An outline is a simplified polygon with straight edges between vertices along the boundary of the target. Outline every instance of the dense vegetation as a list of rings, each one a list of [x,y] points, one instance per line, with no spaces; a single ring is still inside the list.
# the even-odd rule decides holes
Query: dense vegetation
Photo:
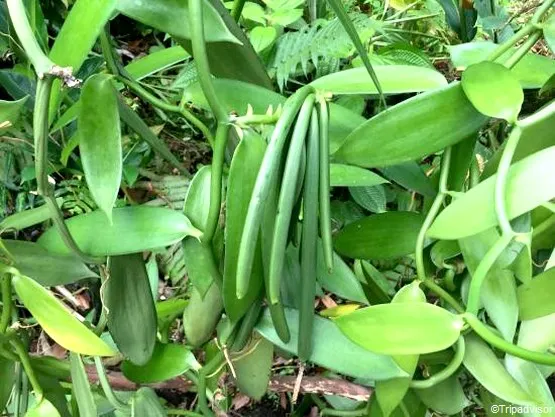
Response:
[[[554,1],[452,0],[389,1],[291,0],[235,1],[205,0],[6,0],[0,2],[0,95],[0,294],[0,415],[21,417],[127,417],[251,415],[413,417],[434,415],[485,416],[555,416],[552,373],[555,369],[555,133],[555,26]]]

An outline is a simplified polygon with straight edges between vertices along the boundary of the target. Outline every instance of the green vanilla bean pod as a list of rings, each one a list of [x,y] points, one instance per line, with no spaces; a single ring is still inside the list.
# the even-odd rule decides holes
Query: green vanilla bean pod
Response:
[[[319,209],[320,233],[322,241],[324,257],[327,269],[331,273],[333,269],[333,250],[331,220],[330,199],[330,183],[329,142],[329,113],[328,104],[324,97],[320,97],[318,110],[319,120],[319,136],[320,142],[319,157],[320,161],[319,196]]]
[[[265,204],[270,192],[270,186],[276,178],[279,167],[284,146],[290,129],[300,108],[308,95],[314,91],[311,86],[304,86],[289,98],[283,108],[282,115],[276,125],[271,137],[263,160],[261,164],[248,209],[240,244],[237,269],[237,284],[236,289],[238,298],[242,298],[247,294],[255,252],[256,238],[262,222]]]
[[[292,137],[289,150],[285,164],[284,173],[281,183],[281,188],[278,203],[277,214],[275,220],[271,250],[270,255],[269,286],[269,300],[272,305],[279,302],[280,297],[281,279],[288,239],[288,233],[291,220],[291,216],[295,201],[295,195],[299,174],[299,167],[302,154],[302,149],[307,133],[315,100],[314,95],[309,95],[304,102],[300,111]]]
[[[312,348],[312,332],[314,316],[315,281],[317,259],[316,247],[318,239],[318,202],[319,166],[319,128],[317,111],[313,108],[307,150],[307,158],[304,193],[302,231],[300,256],[301,260],[301,288],[299,324],[298,357],[305,362],[310,356]]]

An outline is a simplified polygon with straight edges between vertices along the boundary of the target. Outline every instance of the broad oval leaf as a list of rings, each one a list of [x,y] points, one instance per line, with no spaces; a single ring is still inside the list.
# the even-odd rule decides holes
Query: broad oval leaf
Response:
[[[364,167],[383,167],[418,159],[459,142],[478,130],[488,120],[474,108],[464,93],[459,83],[454,83],[446,87],[421,94],[389,108],[362,124],[351,133],[334,155],[337,161]]]
[[[519,81],[522,87],[526,89],[539,89],[544,85],[555,72],[555,61],[546,56],[542,56],[532,53],[528,53],[510,70]],[[492,42],[470,42],[463,44],[448,46],[452,62],[457,69],[462,71],[469,66],[487,60],[487,57],[499,46]],[[512,50],[501,56],[500,61],[503,62],[516,51]]]
[[[266,394],[270,377],[273,360],[274,346],[268,341],[258,335],[252,339],[250,344],[248,345],[234,357],[232,357],[232,363],[235,370],[237,385],[240,391],[255,400],[259,400]]]
[[[446,415],[455,415],[460,412],[466,407],[470,405],[469,401],[466,397],[461,384],[456,374],[430,388],[422,389],[414,389],[414,391],[427,406],[436,412]]]
[[[218,284],[214,281],[203,298],[200,293],[193,287],[189,303],[185,309],[183,315],[183,327],[187,343],[194,347],[200,346],[210,339],[222,314],[223,303],[222,299],[221,290]]]
[[[551,50],[552,53],[555,53],[555,15],[551,15],[544,24],[543,27],[543,32],[544,38],[546,42]]]
[[[203,298],[213,282],[220,282],[222,278],[210,246],[205,245],[193,237],[184,239],[183,244],[183,255],[188,277]],[[209,165],[201,168],[195,175],[190,184],[185,198],[183,212],[191,221],[196,226],[201,230],[204,230],[206,226],[210,204],[211,174],[211,166]]]
[[[112,82],[112,76],[105,74],[95,74],[86,81],[82,89],[80,110],[78,120],[78,129],[80,153],[85,177],[93,198],[100,209],[105,212],[111,222],[112,214],[112,209],[117,198],[122,177],[122,152],[120,120],[118,110],[118,102],[115,89]]]
[[[497,63],[484,61],[470,66],[463,72],[461,84],[466,95],[475,108],[483,114],[492,117],[504,119],[511,123],[517,122],[516,121],[524,100],[524,94],[518,81],[512,74],[509,69],[502,65]]]
[[[230,318],[234,322],[241,318],[260,294],[264,280],[262,265],[260,265],[259,256],[252,270],[248,290],[244,297],[240,299],[237,298],[236,282],[237,276],[237,262],[239,255],[239,249],[248,209],[254,187],[266,148],[266,143],[262,137],[252,132],[244,132],[246,133],[235,151],[229,173],[226,206],[225,251],[224,265],[223,300],[225,309]]]
[[[49,336],[61,346],[73,352],[94,356],[112,356],[117,353],[84,325],[80,322],[47,290],[32,279],[23,275],[13,277],[13,285],[18,297]]]
[[[157,326],[157,317],[154,302],[142,253],[109,257],[108,263],[109,277],[105,283],[103,300],[104,306],[107,310],[108,328],[113,339],[122,354],[132,362],[138,365],[142,365],[148,362],[153,352],[156,340]]]
[[[202,233],[192,226],[188,218],[177,211],[165,208],[142,206],[115,208],[112,215],[112,224],[110,225],[106,216],[103,212],[97,211],[73,217],[66,221],[69,230],[81,250],[93,256],[112,256],[145,251],[168,246],[181,240],[187,236],[199,237]],[[64,243],[56,228],[51,227],[39,238],[38,243],[51,252],[66,254],[71,252]]]
[[[385,189],[382,185],[377,185],[370,187],[353,187],[349,188],[349,192],[354,201],[360,206],[371,212],[378,213],[382,213],[386,211],[387,199]]]
[[[21,112],[23,109],[25,104],[29,97],[27,96],[15,101],[8,101],[0,100],[0,133],[10,127],[14,126],[18,120]]]
[[[417,237],[423,222],[423,217],[417,213],[411,212],[387,212],[370,216],[346,226],[336,237],[334,243],[335,250],[340,254],[350,258],[365,259],[390,259],[406,255],[414,252]]]
[[[15,383],[16,377],[16,363],[3,357],[0,357],[0,374],[2,377],[0,380],[0,410],[4,410],[6,407],[9,400]]]
[[[272,45],[277,37],[277,33],[276,29],[272,26],[256,26],[251,30],[249,38],[252,45],[256,52],[260,52]]]
[[[167,33],[174,37],[190,39],[191,37],[189,19],[189,7],[188,3],[177,0],[158,0],[154,2],[137,0],[117,0],[117,9],[123,14],[133,19]],[[218,13],[208,1],[204,1],[203,14],[203,23],[205,27],[205,36],[207,42],[227,42],[240,43],[236,38],[229,30]]]
[[[324,258],[323,247],[320,240],[317,246],[317,265],[316,276],[318,281],[323,288],[347,300],[354,301],[364,304],[369,304],[361,284],[348,265],[334,251],[333,256],[334,269],[329,272]]]
[[[445,349],[453,345],[460,335],[464,323],[461,318],[438,306],[422,303],[396,303],[377,305],[364,308],[334,320],[344,334],[356,343],[370,351],[388,355],[402,355],[421,354],[435,352]]]
[[[543,203],[555,197],[555,167],[552,162],[555,158],[555,145],[528,157],[511,166],[507,175],[506,192],[506,202],[507,214],[511,220],[533,209]],[[495,210],[494,195],[496,176],[492,176],[453,201],[447,208],[440,213],[428,231],[428,237],[450,240],[470,236],[497,225],[497,218]]]
[[[503,336],[508,341],[512,341],[516,331],[518,319],[518,308],[515,277],[513,273],[509,270],[504,268],[497,262],[489,271],[487,276],[482,285],[480,295],[480,299],[486,310],[489,317]],[[465,238],[458,241],[467,268],[472,276],[489,250],[499,238],[499,234],[495,228],[469,237]]]
[[[508,372],[484,341],[474,334],[469,334],[465,336],[465,353],[463,363],[467,369],[488,391],[502,399],[514,404],[525,405],[534,405],[534,400],[529,395]]]
[[[152,388],[146,387],[142,387],[134,394],[130,401],[131,409],[131,416],[136,417],[165,417],[168,415],[166,410],[162,405],[156,393]]]
[[[126,378],[136,383],[142,384],[162,382],[179,376],[191,369],[198,370],[199,365],[190,349],[180,344],[167,344],[157,343],[154,349],[152,356],[148,362],[141,366],[136,365],[127,360],[122,363],[122,371]]]
[[[371,171],[355,166],[331,163],[330,166],[330,185],[333,187],[357,187],[364,186],[369,187],[389,182],[377,174]]]
[[[70,284],[86,278],[98,278],[98,275],[92,271],[76,256],[72,254],[65,255],[53,254],[47,251],[40,245],[35,243],[22,241],[4,240],[3,243],[10,253],[14,258],[14,267],[18,269],[22,274],[30,277],[42,285],[47,287],[52,286]]]
[[[61,417],[59,411],[54,406],[51,402],[44,398],[42,400],[31,409],[30,409],[25,413],[25,417]]]
[[[437,193],[434,185],[428,176],[423,171],[419,164],[413,161],[409,161],[400,164],[379,168],[378,169],[385,177],[394,182],[409,190],[417,192],[425,196],[434,198]]]
[[[97,408],[85,368],[80,355],[72,352],[70,354],[70,363],[72,387],[72,391],[79,410],[80,417],[97,417]]]
[[[384,94],[396,94],[420,92],[429,90],[447,85],[445,77],[439,72],[431,68],[408,65],[375,65],[373,68],[379,80],[382,90]],[[314,88],[335,94],[378,94],[377,89],[368,72],[365,67],[360,67],[336,72],[317,79],[311,83]]]
[[[315,316],[312,335],[313,341],[313,349],[309,361],[346,376],[376,380],[385,380],[397,377],[407,376],[390,357],[370,352],[356,345],[341,333],[335,324],[329,320]],[[285,313],[291,334],[291,338],[288,343],[283,343],[277,334],[267,308],[262,317],[256,326],[256,331],[279,348],[296,355],[297,351],[299,333],[298,322],[298,310],[286,308]]]
[[[530,320],[545,316],[550,314],[555,313],[555,301],[553,295],[555,292],[555,268],[552,268],[535,277],[529,282],[518,287],[517,291],[519,312],[519,316],[521,320]]]

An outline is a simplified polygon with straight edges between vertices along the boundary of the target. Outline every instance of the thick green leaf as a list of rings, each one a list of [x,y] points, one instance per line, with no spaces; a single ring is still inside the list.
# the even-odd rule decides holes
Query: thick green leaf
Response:
[[[70,357],[72,391],[78,406],[80,417],[97,417],[97,409],[86,371],[81,358],[79,354],[71,352]]]
[[[333,187],[360,187],[364,186],[369,187],[389,182],[388,181],[371,171],[359,167],[341,164],[332,164],[330,166],[330,185]]]
[[[23,275],[14,276],[12,282],[18,297],[49,336],[61,346],[73,352],[94,356],[113,356],[116,352],[78,320],[48,291],[32,279]]]
[[[333,258],[334,266],[333,270],[329,273],[324,257],[322,244],[318,243],[317,246],[318,250],[317,255],[317,280],[324,289],[333,293],[347,300],[358,302],[364,304],[369,304],[361,284],[347,264],[334,251]]]
[[[214,82],[220,101],[226,108],[230,112],[234,112],[243,115],[247,113],[248,105],[251,105],[255,114],[264,114],[271,105],[274,110],[285,102],[285,98],[279,94],[259,86],[239,81],[226,79],[215,79]],[[339,105],[330,102],[330,153],[334,153],[338,149],[350,132],[365,121],[363,117]],[[184,93],[184,99],[191,102],[204,109],[210,110],[199,83],[195,83],[188,88]]]
[[[51,402],[44,398],[40,402],[26,412],[25,417],[61,417],[58,411]]]
[[[229,173],[226,203],[225,253],[224,264],[223,299],[225,310],[231,320],[235,322],[245,314],[255,300],[260,294],[264,280],[263,269],[259,261],[253,269],[249,281],[249,289],[243,298],[238,299],[236,287],[237,271],[237,262],[239,255],[239,248],[249,205],[254,187],[266,148],[266,143],[262,137],[253,132],[247,132],[235,150]]]
[[[273,360],[274,347],[272,343],[259,336],[252,339],[250,345],[247,345],[243,351],[239,352],[236,358],[232,358],[232,362],[235,369],[237,385],[240,391],[255,400],[259,400],[266,394],[270,377]]]
[[[217,282],[213,282],[203,298],[200,294],[193,286],[189,303],[185,309],[183,316],[183,327],[187,343],[194,347],[200,346],[210,339],[221,316],[223,305],[221,290]]]
[[[8,101],[0,100],[0,132],[4,131],[8,128],[14,126],[18,120],[21,112],[23,109],[28,97],[24,97],[16,101]]]
[[[410,377],[404,378],[396,378],[385,381],[377,381],[375,386],[376,396],[384,417],[388,417],[399,405],[408,391],[411,380],[418,364],[419,355],[394,355],[393,358],[396,362]],[[426,296],[419,286],[419,281],[412,281],[414,282],[401,288],[396,294],[391,303],[426,303]]]
[[[190,220],[193,225],[200,230],[204,230],[205,229],[208,216],[208,209],[210,202],[211,167],[210,165],[209,165],[202,167],[194,176],[190,184],[185,198],[183,212]]]
[[[409,190],[417,192],[425,196],[434,197],[437,192],[429,177],[425,174],[420,166],[415,161],[410,161],[395,165],[381,168],[377,168],[385,177]]]
[[[534,400],[514,379],[503,366],[492,350],[477,336],[473,334],[469,334],[465,336],[465,353],[463,363],[467,369],[488,391],[502,399],[514,404],[525,405],[534,405]]]
[[[517,291],[519,312],[519,316],[521,320],[529,320],[555,313],[555,301],[553,295],[555,292],[555,268],[551,268],[534,278],[529,282],[518,287]]]
[[[519,307],[517,301],[516,285],[514,274],[509,270],[503,268],[497,263],[490,269],[486,278],[481,288],[480,298],[490,318],[506,340],[512,341],[514,337],[518,320],[518,311]],[[499,233],[494,228],[476,235],[458,241],[467,268],[472,276],[475,272],[478,266],[489,250],[495,243],[499,237]]]
[[[443,268],[445,261],[453,258],[457,256],[462,252],[457,241],[443,241],[443,240],[435,243],[432,247],[430,253],[431,258],[433,263],[439,268]]]
[[[405,355],[430,353],[445,349],[453,345],[459,337],[463,324],[462,319],[446,310],[434,305],[422,303],[396,303],[394,304],[382,304],[364,308],[336,319],[336,323],[344,334],[356,343],[370,351],[390,355]],[[425,333],[426,337],[422,337]]]
[[[124,69],[136,80],[140,80],[148,76],[163,70],[185,60],[191,56],[180,46],[173,46],[173,47],[157,49],[156,51],[148,54],[132,61]]]
[[[414,252],[417,237],[423,222],[422,216],[413,212],[388,212],[370,216],[350,224],[340,231],[336,237],[334,243],[335,250],[340,254],[351,258],[364,259],[390,259],[406,255]]]
[[[549,386],[539,368],[534,363],[508,355],[505,358],[505,366],[507,370],[513,377],[534,400],[539,407],[542,407],[542,412],[533,413],[534,416],[544,416],[555,417],[555,402]]]
[[[65,20],[63,25],[57,36],[49,56],[53,62],[62,67],[72,67],[74,75],[78,71],[97,40],[99,34],[114,12],[116,4],[116,0],[100,0],[92,2],[88,0],[78,0],[74,4]],[[51,118],[56,112],[61,95],[60,88],[53,88],[50,109]],[[59,80],[54,84],[60,86]]]
[[[526,349],[542,352],[547,352],[554,343],[555,345],[555,314],[551,314],[534,319],[522,321],[519,330],[518,345]],[[549,376],[555,371],[555,367],[551,366],[537,366],[545,377]]]
[[[343,375],[374,380],[384,380],[396,377],[406,376],[405,372],[400,369],[390,357],[369,352],[354,344],[342,334],[334,323],[315,315],[314,322],[314,329],[312,333],[313,343],[313,349],[309,361]],[[257,331],[276,346],[293,354],[297,353],[299,332],[298,327],[298,310],[286,308],[285,312],[291,335],[289,343],[283,343],[277,334],[270,317],[269,311],[266,309],[261,319],[256,326]]]
[[[148,387],[142,387],[133,396],[131,400],[131,417],[167,417],[167,412],[160,402],[154,390]]]
[[[477,111],[466,97],[459,83],[453,83],[447,87],[421,94],[394,106],[380,113],[364,123],[352,132],[335,154],[336,161],[367,167],[383,167],[418,159],[461,141],[479,129],[488,119]]]
[[[507,214],[511,220],[533,209],[543,203],[555,197],[555,167],[553,163],[555,156],[555,145],[530,156],[511,166],[507,177],[506,190],[506,200]],[[458,239],[476,234],[482,231],[497,225],[497,217],[495,212],[494,195],[496,176],[492,176],[453,201],[447,208],[440,213],[428,231],[428,236],[440,239]]]
[[[384,94],[396,94],[420,92],[429,90],[447,85],[447,81],[443,75],[437,71],[431,68],[408,65],[381,65],[374,68]],[[310,85],[317,89],[334,94],[378,94],[378,91],[365,67],[344,70],[330,74],[313,81]]]
[[[180,344],[167,344],[157,343],[154,349],[152,356],[148,362],[141,366],[138,366],[127,360],[122,363],[122,371],[126,378],[136,383],[142,384],[162,382],[179,376],[191,369],[197,370],[199,366],[192,352],[186,347]]]
[[[43,286],[53,286],[70,284],[86,278],[98,278],[98,275],[92,271],[76,256],[72,254],[66,255],[51,254],[38,244],[30,242],[7,240],[2,241],[5,246],[14,258],[15,261],[13,266],[19,270],[22,274],[32,278]]]
[[[153,298],[143,257],[141,253],[109,257],[109,279],[105,282],[103,300],[104,306],[107,310],[108,328],[112,337],[122,354],[132,362],[138,365],[143,365],[148,362],[152,355],[156,341],[157,325],[157,317]]]
[[[263,87],[270,90],[274,88],[273,84],[267,72],[264,64],[261,58],[255,51],[239,24],[235,21],[220,0],[208,0],[211,5],[221,17],[224,23],[232,34],[240,42],[211,42],[206,45],[207,52],[211,73],[219,78],[235,79]],[[191,44],[187,39],[176,39],[184,48],[190,52],[192,51]]]
[[[518,162],[524,158],[549,147],[555,145],[555,137],[553,134],[552,127],[555,123],[555,101],[553,101],[529,117],[535,119],[535,123],[528,123],[522,128],[521,137],[515,151],[514,155],[512,159],[512,163]],[[482,174],[483,179],[495,174],[497,170],[504,148],[503,144],[500,148],[488,162]]]
[[[555,72],[555,62],[548,57],[539,55],[532,53],[528,53],[510,70],[513,74],[520,82],[522,88],[529,89],[539,89],[544,85]],[[486,60],[487,58],[498,46],[492,42],[471,42],[452,46],[448,46],[452,61],[455,67],[459,70],[463,70],[469,66]],[[500,58],[501,63],[506,59],[516,51],[509,51]]]
[[[106,216],[103,212],[97,211],[73,217],[65,222],[81,250],[93,256],[110,256],[141,252],[168,246],[181,240],[187,236],[199,237],[201,232],[192,226],[188,218],[182,214],[171,209],[145,206],[135,206],[114,209],[112,216],[112,225],[110,225]],[[66,254],[71,252],[63,242],[56,228],[50,228],[39,238],[38,243],[53,253],[59,253]]]
[[[122,153],[120,121],[118,111],[118,102],[115,89],[112,83],[112,76],[104,74],[96,74],[89,78],[85,83],[82,90],[80,112],[78,120],[78,129],[80,153],[86,180],[93,198],[101,210],[105,212],[111,223],[112,215],[112,209],[117,198],[122,177]]]
[[[0,380],[0,410],[4,410],[10,398],[11,393],[14,386],[15,380],[15,363],[3,357],[0,357],[0,374],[2,377]]]
[[[458,192],[462,191],[465,183],[467,179],[469,170],[473,160],[476,158],[475,151],[476,143],[478,135],[473,133],[470,137],[463,140],[453,146],[451,154],[451,163],[449,171],[447,189]]]
[[[0,234],[6,231],[18,231],[41,223],[51,218],[51,211],[45,203],[44,205],[30,209],[15,213],[3,219],[0,223]],[[59,206],[62,203],[63,199],[59,198],[56,200]]]
[[[551,50],[552,53],[555,53],[555,15],[552,14],[548,20],[544,23],[543,28],[543,32],[544,38],[546,42]]]
[[[158,0],[155,2],[146,2],[139,0],[117,0],[117,9],[123,14],[146,25],[151,26],[174,37],[190,39],[189,8],[188,3],[177,0]],[[207,42],[239,42],[229,30],[218,13],[210,3],[206,1],[203,8],[203,24],[206,26],[205,35]]]
[[[524,100],[524,95],[521,87],[518,81],[512,74],[509,69],[500,64],[492,62],[483,62],[469,66],[463,73],[461,84],[466,95],[475,108],[483,114],[492,117],[504,119],[511,123],[516,122]]]
[[[220,272],[214,258],[211,247],[205,245],[193,237],[184,239],[183,243],[184,259],[188,277],[199,293],[203,298],[206,293],[213,282],[219,282],[222,280]],[[211,173],[211,166],[204,166],[196,173],[191,182],[188,189],[184,204],[183,212],[191,221],[196,226],[201,230],[204,230],[208,217],[208,213],[210,205]]]
[[[387,197],[386,199],[385,188],[381,185],[377,185],[370,187],[353,187],[349,189],[351,196],[355,202],[366,210],[376,213],[382,213],[386,211]]]
[[[437,384],[430,388],[422,389],[414,389],[415,392],[426,406],[439,413],[447,415],[455,415],[471,404],[466,397],[460,382],[457,376],[454,375],[449,378]]]

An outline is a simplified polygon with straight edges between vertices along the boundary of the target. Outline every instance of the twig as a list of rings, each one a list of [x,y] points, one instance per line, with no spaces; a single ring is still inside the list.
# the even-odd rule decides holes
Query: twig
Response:
[[[300,392],[307,394],[335,395],[360,401],[364,401],[369,399],[373,392],[370,388],[363,386],[341,379],[335,379],[317,376],[304,376],[300,388]],[[159,390],[172,390],[182,392],[186,392],[190,391],[194,388],[194,384],[190,380],[179,377],[164,382],[148,385],[149,387]],[[296,376],[273,376],[270,380],[268,390],[272,392],[293,392],[295,388]],[[129,391],[136,390],[138,385],[131,381],[127,380],[121,372],[111,371],[106,371],[108,380],[114,390]],[[87,373],[90,381],[94,383],[98,383],[98,376],[94,367],[87,367]]]

